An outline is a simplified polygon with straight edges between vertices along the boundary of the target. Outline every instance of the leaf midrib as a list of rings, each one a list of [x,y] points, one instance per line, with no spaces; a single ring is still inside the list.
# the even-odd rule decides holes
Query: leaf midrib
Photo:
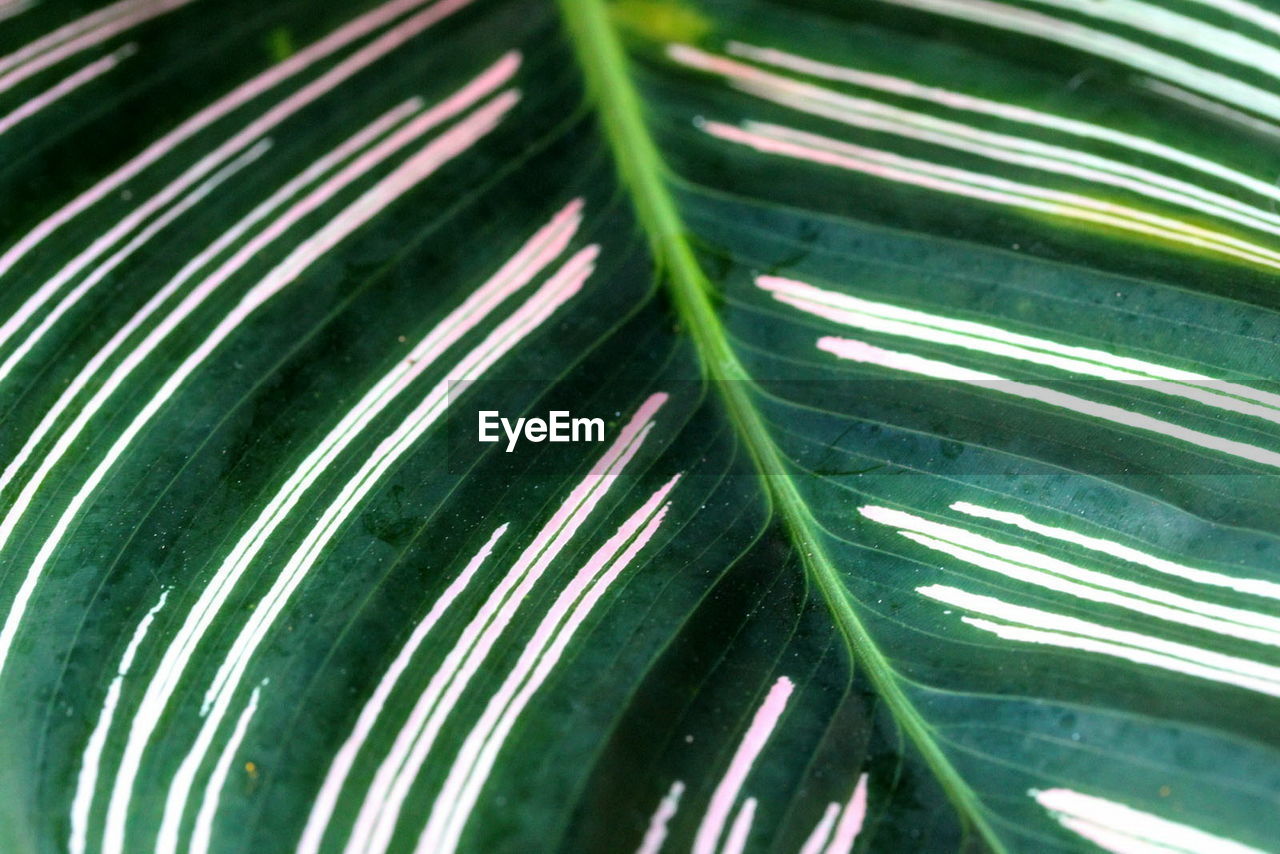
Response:
[[[886,656],[878,648],[852,606],[837,571],[814,528],[815,523],[759,413],[747,394],[751,378],[733,351],[710,298],[711,288],[686,237],[687,231],[664,178],[666,168],[645,122],[643,105],[628,71],[628,61],[603,0],[557,0],[569,37],[615,161],[659,270],[664,273],[677,315],[695,344],[704,378],[717,389],[738,436],[749,452],[771,509],[776,507],[813,583],[818,587],[854,660],[865,666],[868,677],[896,720],[925,759],[961,815],[967,819],[996,853],[1007,850],[991,825],[977,797],[930,734],[928,725],[903,691]]]

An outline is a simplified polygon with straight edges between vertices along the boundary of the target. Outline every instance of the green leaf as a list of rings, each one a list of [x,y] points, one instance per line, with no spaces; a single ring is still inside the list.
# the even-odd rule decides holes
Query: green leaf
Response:
[[[0,852],[527,852],[1274,851],[1280,764],[1274,720],[1280,688],[1278,356],[1279,191],[1270,176],[1280,130],[1280,10],[1234,0],[877,0],[853,5],[822,0],[363,0],[359,3],[127,0],[108,5],[0,2]]]

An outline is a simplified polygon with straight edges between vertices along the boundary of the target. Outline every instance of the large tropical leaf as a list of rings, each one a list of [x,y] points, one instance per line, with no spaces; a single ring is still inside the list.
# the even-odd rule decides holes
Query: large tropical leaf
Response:
[[[1280,11],[1241,0],[616,0],[283,0],[0,1],[0,852],[799,852],[1008,851],[1241,852],[1276,849],[1280,835],[1280,484],[1279,347]],[[478,441],[483,412],[528,419],[557,411],[600,422],[571,442]]]

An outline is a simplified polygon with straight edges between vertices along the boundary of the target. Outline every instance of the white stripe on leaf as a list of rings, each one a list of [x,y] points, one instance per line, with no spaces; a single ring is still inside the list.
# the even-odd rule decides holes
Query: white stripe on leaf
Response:
[[[1052,573],[1029,569],[1021,565],[926,536],[907,531],[902,535],[925,546],[1009,578],[1075,597],[1081,600],[1123,608],[1136,613],[1173,623],[1222,635],[1272,646],[1280,646],[1280,635],[1271,631],[1261,630],[1235,622],[1207,617],[1198,612],[1201,608],[1184,610],[1151,603],[1158,596],[1151,596],[1147,599],[1124,595],[1109,590],[1070,581]],[[1280,668],[1267,668],[1268,677],[1280,680]]]
[[[57,43],[47,44],[48,36],[0,59],[0,94],[5,92],[44,70],[52,67],[68,58],[98,45],[145,22],[188,5],[194,0],[128,0],[111,8],[124,13],[104,20],[95,26]],[[91,19],[98,15],[85,16]]]
[[[119,0],[119,2],[103,7],[59,27],[0,58],[0,73],[6,73],[36,57],[127,13],[139,5],[142,0]],[[0,9],[12,5],[31,6],[23,0],[4,0],[0,5]]]
[[[1197,583],[1230,589],[1241,593],[1280,600],[1280,584],[1256,578],[1244,578],[1192,567],[1170,561],[1111,540],[1084,535],[1069,529],[1037,523],[1020,514],[992,509],[967,502],[954,502],[950,509],[979,518],[995,521],[1014,526],[1035,534],[1070,543],[1142,566],[1155,571]]]
[[[130,43],[76,71],[38,95],[32,98],[0,117],[0,135],[5,134],[24,121],[91,82],[115,69],[124,60],[136,54],[138,45]]]
[[[728,58],[711,54],[685,45],[670,44],[667,54],[683,65],[726,76],[736,88],[782,106],[873,131],[890,133],[1007,163],[1079,178],[1093,183],[1125,189],[1154,200],[1166,202],[1275,235],[1280,235],[1280,217],[1268,210],[1242,203],[1228,196],[1124,162],[1057,145],[988,130],[866,98],[856,97],[773,73]]]
[[[8,613],[0,637],[0,674],[6,665],[13,638],[40,576],[77,514],[136,437],[186,381],[241,324],[263,304],[301,276],[311,266],[345,238],[474,142],[473,135],[484,136],[518,100],[518,95],[510,92],[493,100],[433,142],[427,145],[301,244],[256,284],[191,354],[177,368],[120,435],[58,519],[30,567]],[[5,521],[4,539],[11,535],[13,525],[27,505],[14,505]],[[358,161],[347,168],[352,171],[361,165]],[[34,479],[29,486],[39,486]]]
[[[297,278],[335,246],[441,167],[464,152],[493,129],[518,100],[516,93],[510,91],[496,97],[421,149],[347,207],[332,220],[300,245],[244,296],[239,305],[218,326],[162,388],[117,443],[111,454],[75,499],[81,504],[147,418],[160,408],[189,374],[227,337],[260,306]],[[118,775],[112,798],[104,847],[105,854],[119,854],[124,848],[124,824],[142,746],[135,746],[133,765]],[[77,503],[65,514],[54,537],[59,537],[78,507]],[[149,732],[152,725],[139,723],[140,731]],[[147,736],[141,736],[143,746]]]
[[[0,21],[13,17],[33,7],[37,4],[38,0],[0,0]]]
[[[198,256],[146,304],[92,359],[68,386],[0,476],[0,491],[9,486],[23,465],[79,394],[136,329],[202,265],[256,222],[272,213],[278,204],[382,133],[416,107],[411,103],[392,110],[315,163]],[[266,231],[204,279],[109,375],[44,457],[0,522],[0,550],[5,546],[55,465],[78,445],[79,438],[92,419],[156,347],[218,287],[256,255],[256,247],[267,244]],[[317,199],[329,197],[382,161],[382,157],[368,157],[342,171],[273,222],[276,233],[284,233],[280,227],[301,218],[303,211],[314,209]],[[37,564],[29,573],[9,614],[6,631],[16,631],[16,624],[42,570]],[[135,435],[158,408],[153,408],[150,414],[145,410],[128,429]],[[127,446],[118,441],[102,465],[108,465]],[[104,477],[106,469],[101,465],[89,480]],[[72,503],[85,500],[88,493],[83,490]],[[194,365],[184,365],[178,372],[194,370]],[[4,666],[4,656],[0,654],[0,671]],[[0,652],[7,650],[7,638]]]
[[[1192,826],[1166,819],[1113,801],[1064,788],[1054,788],[1046,790],[1029,790],[1029,794],[1062,825],[1107,850],[1121,854],[1142,854],[1153,851],[1206,854],[1266,854],[1261,850],[1205,831]]]
[[[757,800],[753,797],[748,797],[743,802],[731,825],[720,854],[741,854],[745,849],[749,836],[757,804]]]
[[[667,837],[669,823],[678,811],[680,799],[685,790],[685,784],[678,780],[673,782],[667,794],[663,796],[651,817],[644,836],[635,854],[660,854]]]
[[[173,278],[162,287],[100,348],[68,385],[0,475],[1,496],[43,440],[111,358],[159,309],[200,271],[256,225],[276,213],[280,206],[421,107],[420,101],[412,99],[386,113],[303,170],[183,266]],[[69,447],[87,423],[139,364],[212,294],[271,242],[262,233],[208,275],[126,355],[81,410],[29,481],[37,481]],[[284,233],[279,224],[297,222],[305,211],[313,210],[318,205],[305,200],[273,218],[271,230],[277,236]],[[328,197],[364,173],[345,171],[328,182],[334,188],[315,188],[314,198]],[[8,538],[9,521],[0,530],[0,548]]]
[[[795,685],[787,676],[781,676],[775,682],[755,714],[727,769],[716,787],[698,828],[692,847],[692,854],[715,854],[732,808],[756,760],[770,738],[786,707]]]
[[[1169,162],[1236,185],[1271,200],[1280,201],[1280,189],[1267,181],[1238,171],[1225,165],[1157,141],[1101,125],[1044,112],[1018,105],[995,101],[884,74],[821,62],[775,49],[730,41],[725,48],[728,53],[803,74],[877,90],[897,96],[926,101],[951,110],[963,110],[1087,139],[1100,141]]]
[[[517,559],[463,631],[419,697],[369,786],[344,850],[351,853],[383,850],[393,833],[401,804],[445,721],[476,672],[489,655],[525,598],[611,489],[653,429],[655,414],[669,398],[665,393],[655,393],[645,400],[589,473],[572,491]]]
[[[884,349],[859,341],[834,337],[822,337],[817,342],[817,347],[841,358],[932,378],[959,382],[1064,409],[1094,418],[1176,439],[1206,450],[1222,453],[1270,467],[1280,468],[1280,453],[1268,449],[1190,429],[1177,424],[1036,385],[1014,381],[999,376],[909,354]]]
[[[169,591],[165,589],[157,602],[147,613],[137,627],[119,663],[116,674],[110,685],[97,723],[89,738],[82,761],[72,805],[70,820],[71,830],[68,846],[69,854],[81,854],[85,851],[92,804],[97,784],[102,755],[121,693],[123,680],[127,676],[137,652],[156,614],[165,604]]]
[[[367,397],[370,403],[383,399],[380,408],[389,402],[388,388],[397,393],[415,376],[423,371],[440,353],[478,323],[503,300],[526,285],[566,248],[581,222],[581,200],[575,200],[565,207],[545,226],[536,233],[502,267],[420,343],[392,374],[382,380]],[[329,771],[319,797],[313,806],[299,849],[302,853],[316,850],[352,763],[389,693],[422,637],[416,632],[362,712],[356,731],[340,751]],[[363,401],[346,419],[351,420],[357,416],[366,422],[371,418]],[[418,631],[426,631],[433,620],[421,623]],[[340,437],[352,429],[348,425],[336,432]],[[204,700],[207,706],[213,690]]]
[[[97,267],[53,307],[24,339],[0,362],[0,383],[4,382],[22,360],[26,358],[51,328],[91,290],[101,283],[141,246],[170,225],[180,216],[205,199],[224,182],[264,155],[274,145],[269,138],[260,140],[209,178],[151,222],[119,250]]]
[[[374,692],[363,706],[352,732],[335,755],[317,796],[313,801],[308,819],[295,854],[314,854],[318,852],[347,778],[366,740],[376,724],[390,696],[424,640],[470,582],[477,570],[493,551],[497,541],[508,530],[508,523],[499,526],[459,575],[446,589],[419,623],[380,680]]]
[[[218,669],[205,700],[209,710],[195,744],[185,757],[171,783],[157,846],[159,854],[177,851],[179,827],[194,779],[252,657],[289,600],[344,523],[402,455],[408,451],[447,410],[455,383],[474,381],[527,336],[533,333],[560,307],[578,292],[593,271],[598,247],[589,246],[577,253],[521,306],[491,332],[484,341],[457,363],[397,428],[382,441],[323,514],[290,558],[266,595],[259,601]]]
[[[876,522],[898,528],[900,534],[918,543],[1012,578],[1093,601],[1117,606],[1158,618],[1205,630],[1273,646],[1280,646],[1280,617],[1260,612],[1216,604],[1125,579],[1108,573],[1090,569],[1022,547],[1010,545],[958,527],[933,522],[911,514],[889,508],[870,505],[858,508],[861,515]]]
[[[1198,52],[1209,54],[1232,63],[1239,64],[1280,80],[1280,51],[1234,30],[1215,25],[1204,19],[1192,17],[1142,0],[1110,0],[1102,4],[1094,0],[1026,0],[1032,3],[1064,10],[1153,34],[1164,40],[1176,42]]]
[[[864,824],[867,811],[868,789],[869,775],[865,772],[860,775],[853,792],[843,809],[832,839],[824,854],[849,854]]]
[[[992,325],[956,319],[860,298],[790,279],[759,275],[755,283],[783,303],[843,325],[960,348],[1100,378],[1191,400],[1205,405],[1280,423],[1280,402],[1272,394],[1227,381],[1215,380],[1207,376],[1086,347],[1066,345],[1047,339],[1011,332]]]
[[[209,851],[214,819],[217,813],[222,791],[226,784],[231,765],[240,746],[258,706],[260,692],[263,686],[255,687],[245,708],[238,719],[232,734],[221,753],[207,783],[201,805],[196,817],[187,854],[205,854]]]
[[[1206,69],[1194,63],[1099,29],[1084,26],[1074,21],[990,0],[880,0],[886,3],[948,16],[1063,44],[1169,80],[1196,91],[1272,118],[1280,118],[1280,98],[1273,93],[1230,76]]]
[[[280,101],[199,160],[94,241],[35,290],[12,315],[0,323],[0,349],[68,283],[149,218],[217,168],[260,140],[269,131],[441,20],[469,4],[473,0],[439,0],[429,8],[400,23]],[[40,222],[0,256],[0,278],[5,275],[59,229],[211,125],[327,57],[403,15],[425,4],[430,0],[392,0],[356,18],[245,83],[187,119],[93,186]]]
[[[800,849],[798,854],[823,854],[826,845],[841,811],[840,804],[831,801],[826,807],[821,817]]]
[[[797,854],[849,854],[863,826],[867,810],[867,796],[868,774],[864,771],[858,778],[848,802],[843,806],[834,802],[828,804],[821,818]]]
[[[965,616],[961,621],[1005,639],[1097,653],[1195,677],[1215,681],[1280,698],[1280,681],[1270,675],[1271,668],[1256,661],[1222,654],[1198,647],[1037,609],[1012,604],[993,597],[975,594],[944,585],[931,585],[917,588],[918,593],[952,606],[983,614],[1006,622]]]
[[[1204,228],[1186,221],[1074,193],[1009,180],[1002,177],[939,164],[768,123],[748,121],[740,128],[722,122],[698,120],[698,126],[707,134],[770,154],[790,157],[921,188],[1118,229],[1236,258],[1280,270],[1280,251],[1218,231]]]
[[[506,740],[525,707],[552,672],[572,638],[612,584],[656,533],[670,508],[667,498],[681,476],[675,475],[648,498],[591,557],[563,589],[533,633],[516,662],[464,740],[433,803],[428,823],[418,840],[417,851],[421,854],[454,854],[469,818]]]

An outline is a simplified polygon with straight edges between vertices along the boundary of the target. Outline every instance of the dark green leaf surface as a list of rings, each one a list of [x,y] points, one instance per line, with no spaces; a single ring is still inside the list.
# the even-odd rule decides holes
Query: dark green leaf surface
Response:
[[[816,852],[991,851],[1248,852],[1274,850],[1280,831],[1280,620],[1277,339],[1280,11],[1240,0],[868,0],[862,3],[737,0],[392,0],[386,3],[0,0],[0,852]],[[480,410],[516,419],[564,410],[605,423],[601,443],[477,442]]]

